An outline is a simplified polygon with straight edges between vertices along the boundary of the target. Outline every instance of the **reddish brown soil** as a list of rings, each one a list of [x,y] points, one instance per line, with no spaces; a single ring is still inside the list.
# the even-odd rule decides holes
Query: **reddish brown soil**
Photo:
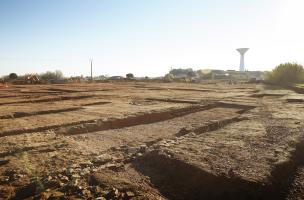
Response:
[[[92,84],[42,85],[14,86],[0,89],[0,199],[302,199],[304,195],[303,156],[304,152],[303,133],[304,116],[303,95],[284,89],[273,88],[264,85],[248,84],[229,85],[224,83],[200,84],[168,83],[102,83]]]

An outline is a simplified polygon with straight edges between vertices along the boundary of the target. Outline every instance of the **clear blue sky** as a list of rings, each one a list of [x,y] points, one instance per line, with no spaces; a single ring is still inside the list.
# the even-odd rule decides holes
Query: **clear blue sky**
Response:
[[[0,0],[0,76],[13,72],[20,74],[60,69],[66,75],[90,75],[89,59],[94,58],[94,74],[123,75],[131,71],[138,76],[156,76],[165,74],[170,68],[189,67],[196,69],[214,68],[219,69],[238,69],[239,61],[239,55],[235,49],[239,47],[250,47],[245,57],[246,68],[250,70],[269,70],[281,62],[291,61],[304,64],[304,22],[304,0],[136,0]]]

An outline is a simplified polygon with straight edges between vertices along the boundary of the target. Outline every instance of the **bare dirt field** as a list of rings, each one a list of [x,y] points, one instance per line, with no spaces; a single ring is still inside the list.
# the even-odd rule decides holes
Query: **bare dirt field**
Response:
[[[12,86],[0,90],[0,199],[172,199],[176,200],[197,199],[304,199],[304,95],[289,90],[267,86],[262,84],[239,84],[231,85],[223,83],[196,84],[176,83],[118,83]]]

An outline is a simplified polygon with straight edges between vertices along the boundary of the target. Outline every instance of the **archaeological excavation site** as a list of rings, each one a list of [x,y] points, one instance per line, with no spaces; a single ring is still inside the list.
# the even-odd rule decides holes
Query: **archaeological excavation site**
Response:
[[[110,82],[106,83],[86,83],[42,85],[14,85],[1,89],[0,98],[0,199],[12,200],[27,199],[57,200],[61,199],[124,200],[130,199],[207,200],[246,200],[296,200],[304,198],[304,96],[301,92],[264,84],[229,84],[222,82],[212,82],[204,84],[175,83],[127,82]]]

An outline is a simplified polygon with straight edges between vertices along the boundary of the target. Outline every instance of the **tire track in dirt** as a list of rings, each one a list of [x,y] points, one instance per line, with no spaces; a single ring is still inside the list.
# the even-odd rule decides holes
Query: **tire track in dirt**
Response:
[[[93,89],[87,90],[78,90],[62,89],[52,88],[50,89],[46,89],[49,91],[54,92],[69,93],[75,93],[90,92],[100,92],[109,91],[113,91],[109,89],[99,89],[91,90]]]

